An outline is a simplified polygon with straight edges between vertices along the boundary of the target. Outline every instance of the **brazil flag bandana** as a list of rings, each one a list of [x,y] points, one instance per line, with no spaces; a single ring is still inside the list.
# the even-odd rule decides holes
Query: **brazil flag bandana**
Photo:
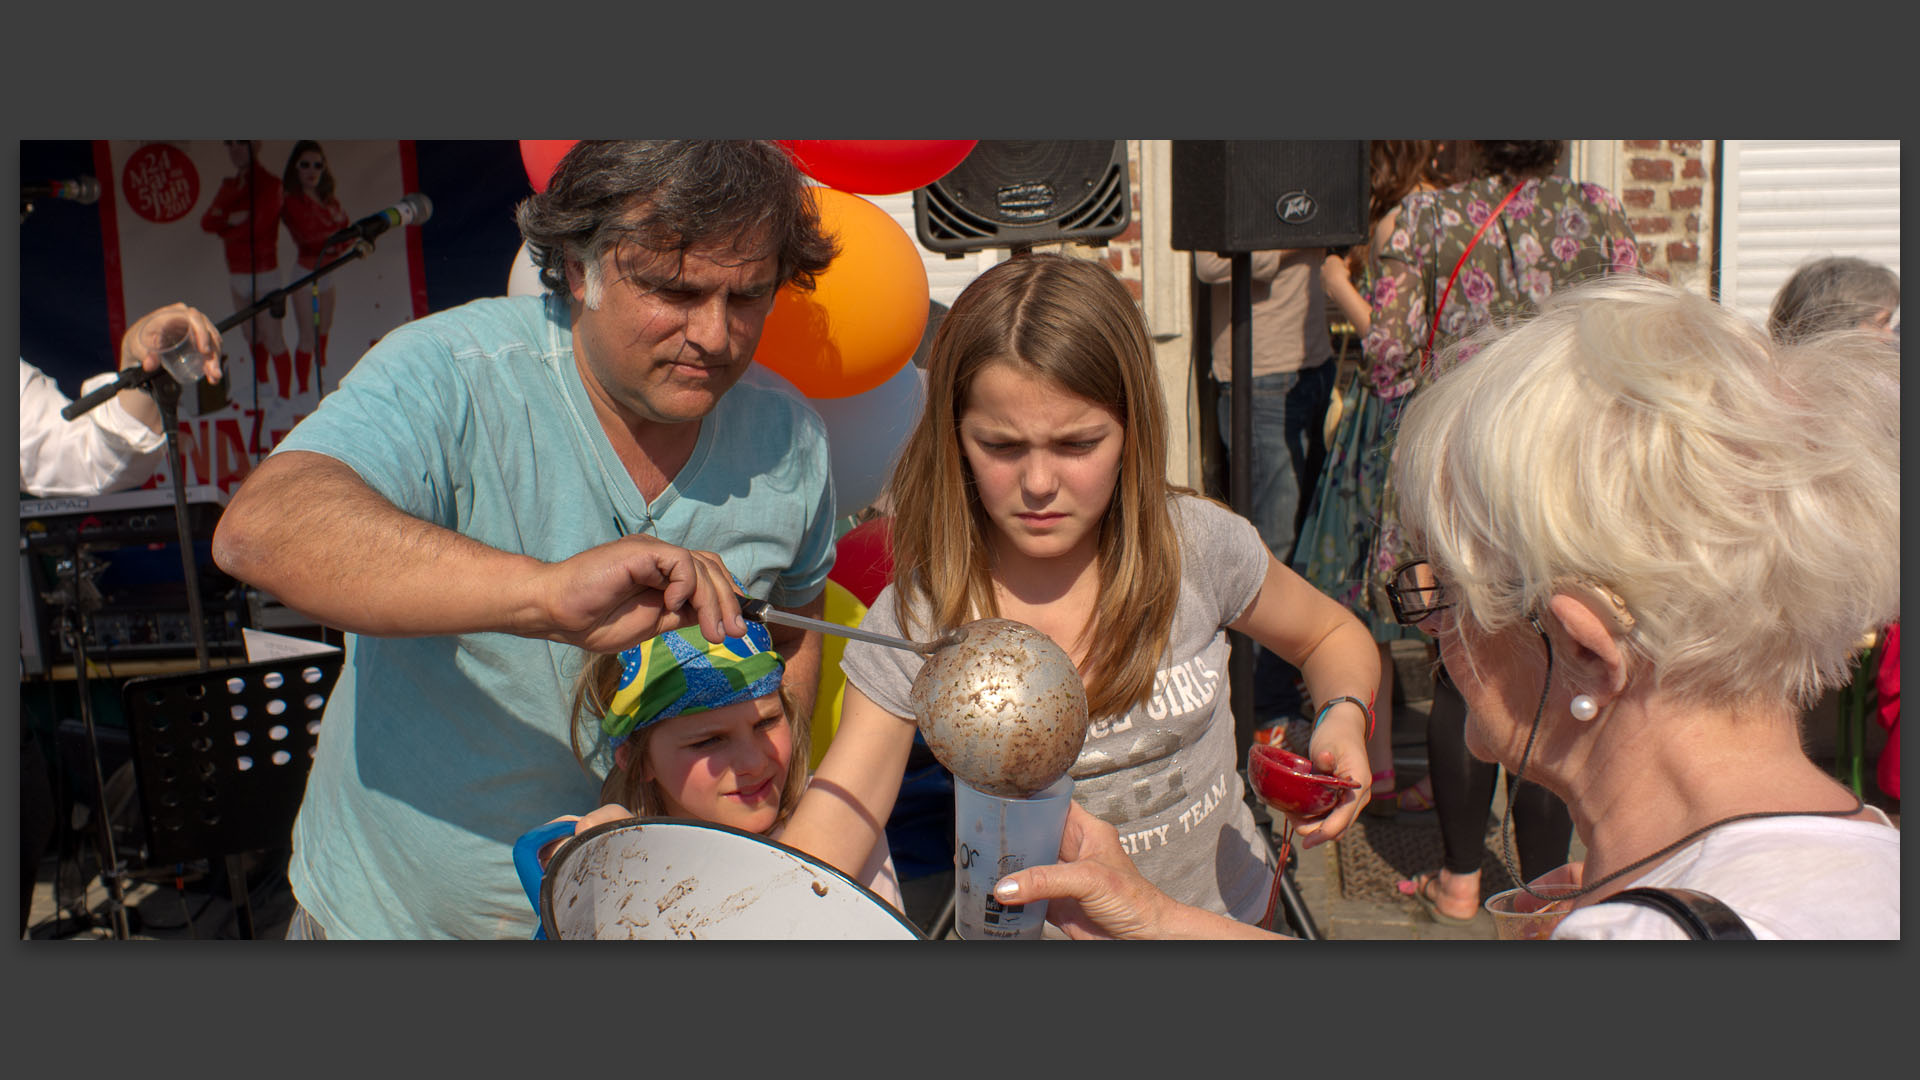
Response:
[[[719,643],[709,643],[696,625],[661,634],[621,653],[621,678],[601,728],[615,746],[636,730],[675,716],[711,710],[778,692],[784,667],[764,626],[750,621],[745,638],[729,637]]]

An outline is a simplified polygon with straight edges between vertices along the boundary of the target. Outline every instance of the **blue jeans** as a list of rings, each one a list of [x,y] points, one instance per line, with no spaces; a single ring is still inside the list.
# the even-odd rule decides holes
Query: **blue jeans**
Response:
[[[1330,359],[1311,369],[1254,377],[1250,407],[1250,519],[1273,554],[1284,565],[1290,563],[1300,521],[1326,455],[1323,426],[1337,365]],[[1294,667],[1262,648],[1256,653],[1254,715],[1259,719],[1296,712],[1300,703]],[[1217,406],[1221,438],[1231,455],[1232,383],[1221,383]]]

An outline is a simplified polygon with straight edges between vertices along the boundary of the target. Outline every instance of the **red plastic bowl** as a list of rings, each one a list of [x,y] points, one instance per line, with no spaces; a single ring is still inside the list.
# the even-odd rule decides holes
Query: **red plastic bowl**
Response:
[[[1309,759],[1277,747],[1256,743],[1250,749],[1248,772],[1249,780],[1257,795],[1274,811],[1302,818],[1312,818],[1328,813],[1341,799],[1345,791],[1359,788],[1359,784],[1331,774],[1317,773]]]

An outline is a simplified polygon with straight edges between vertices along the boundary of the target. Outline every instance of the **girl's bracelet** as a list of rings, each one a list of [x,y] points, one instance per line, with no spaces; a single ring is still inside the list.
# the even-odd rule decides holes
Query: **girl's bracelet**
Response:
[[[1372,704],[1349,695],[1341,695],[1331,699],[1320,707],[1313,722],[1312,727],[1315,731],[1333,706],[1343,702],[1352,703],[1362,709],[1366,719],[1365,740],[1370,742],[1375,726],[1375,712]]]

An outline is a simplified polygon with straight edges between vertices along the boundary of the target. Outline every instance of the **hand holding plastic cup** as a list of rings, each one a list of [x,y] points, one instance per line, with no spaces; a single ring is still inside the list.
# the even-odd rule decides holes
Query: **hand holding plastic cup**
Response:
[[[205,377],[206,362],[212,355],[201,350],[195,342],[192,323],[185,315],[166,315],[155,318],[145,331],[149,344],[157,352],[162,367],[182,386],[189,386]]]
[[[956,819],[956,928],[960,937],[967,940],[1031,940],[1043,937],[1047,902],[1043,900],[1020,905],[1004,905],[994,898],[992,890],[1001,877],[1027,867],[1056,863],[1074,786],[1071,775],[1064,775],[1052,785],[1029,798],[1003,797],[981,792],[958,777],[954,778]]]
[[[1548,940],[1559,923],[1572,910],[1571,895],[1580,890],[1578,885],[1564,882],[1552,884],[1535,883],[1530,887],[1546,899],[1534,896],[1521,888],[1508,889],[1489,898],[1483,905],[1493,919],[1498,940]]]

